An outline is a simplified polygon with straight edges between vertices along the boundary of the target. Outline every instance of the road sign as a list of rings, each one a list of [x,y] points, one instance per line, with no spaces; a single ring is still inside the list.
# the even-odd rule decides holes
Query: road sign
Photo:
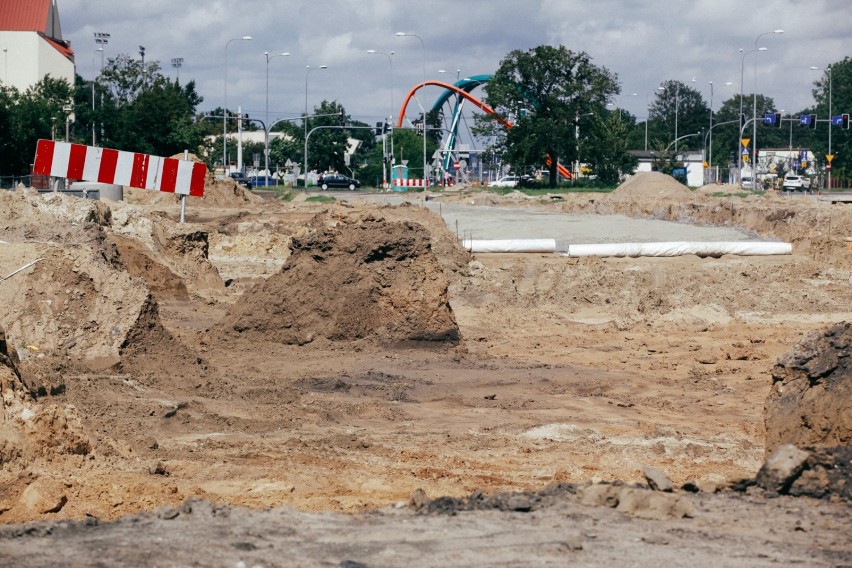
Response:
[[[828,171],[832,170],[831,169],[831,164],[829,164],[831,163],[827,164],[825,169]]]
[[[749,154],[748,150],[744,147],[741,152],[742,155],[746,157],[750,155]]]
[[[742,138],[741,141],[743,148],[747,148],[750,142],[750,138]]]
[[[455,161],[454,164],[454,168],[455,170],[459,170],[460,168],[460,163],[459,161]]]
[[[703,168],[705,169],[709,169],[709,165],[707,161],[704,161],[703,164]]]
[[[828,163],[830,164],[832,162],[834,155],[835,154],[826,154],[826,158]]]

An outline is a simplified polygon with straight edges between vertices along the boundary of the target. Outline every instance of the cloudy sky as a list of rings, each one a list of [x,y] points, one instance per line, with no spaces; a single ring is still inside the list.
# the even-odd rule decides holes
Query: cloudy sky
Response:
[[[391,100],[397,111],[408,90],[423,79],[455,81],[457,76],[493,73],[506,53],[549,43],[588,53],[596,64],[616,73],[623,89],[617,104],[642,118],[661,81],[678,80],[693,85],[709,103],[713,81],[713,108],[739,94],[741,82],[745,93],[758,92],[774,98],[778,110],[797,112],[812,104],[812,86],[821,73],[813,70],[852,55],[852,0],[594,0],[278,0],[147,0],[143,2],[117,2],[113,0],[57,0],[64,38],[71,41],[77,56],[78,73],[88,79],[101,64],[92,33],[105,32],[112,35],[104,53],[107,58],[123,53],[138,57],[140,44],[146,48],[146,61],[159,60],[164,72],[183,81],[194,79],[203,98],[202,112],[225,104],[264,120],[267,72],[269,84],[268,106],[271,120],[301,115],[307,98],[310,109],[324,99],[339,101],[353,117],[372,123],[391,113]],[[433,87],[422,91],[421,101],[430,107],[440,91]],[[291,53],[268,61],[264,53]],[[183,66],[177,71],[170,61],[183,57]],[[767,47],[766,51],[742,54],[756,47]],[[251,35],[252,41],[229,40]],[[418,36],[396,37],[398,31]],[[366,53],[369,48],[389,55]]]

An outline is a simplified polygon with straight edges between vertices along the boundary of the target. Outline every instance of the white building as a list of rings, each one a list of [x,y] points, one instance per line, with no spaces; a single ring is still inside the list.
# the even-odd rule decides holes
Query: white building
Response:
[[[75,75],[74,53],[70,46],[70,42],[63,40],[56,0],[0,0],[0,80],[3,84],[13,86],[22,93],[49,74],[52,78],[68,80],[69,84],[74,85]]]

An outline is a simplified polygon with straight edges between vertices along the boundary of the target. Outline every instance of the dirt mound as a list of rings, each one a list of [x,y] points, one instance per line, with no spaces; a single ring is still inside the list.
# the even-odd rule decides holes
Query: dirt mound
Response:
[[[262,203],[264,199],[246,190],[231,178],[221,179],[216,179],[212,172],[208,169],[205,179],[204,196],[200,198],[191,196],[187,198],[187,206],[195,206],[202,205],[218,207],[234,207],[251,203]],[[138,188],[124,187],[124,200],[129,203],[140,205],[148,205],[180,202],[180,196],[170,193]],[[189,161],[202,162],[197,156],[190,154]],[[174,159],[184,159],[184,154],[180,153],[170,157]]]
[[[690,197],[692,194],[688,187],[676,181],[673,177],[657,172],[641,172],[634,175],[629,178],[611,193],[614,195],[621,196],[667,198],[671,198]]]
[[[448,282],[432,250],[428,231],[420,225],[408,222],[389,222],[381,218],[367,215],[360,218],[344,218],[337,227],[319,229],[306,238],[294,238],[291,245],[292,254],[281,271],[245,294],[232,308],[223,320],[222,328],[226,333],[267,339],[288,344],[305,344],[320,336],[335,341],[374,339],[386,344],[410,341],[433,341],[454,343],[459,340],[459,329],[448,301]]]
[[[800,447],[826,447],[852,444],[852,323],[844,322],[819,333],[808,336],[791,351],[779,360],[772,370],[773,385],[765,404],[766,446],[767,455],[783,444],[793,444]]]

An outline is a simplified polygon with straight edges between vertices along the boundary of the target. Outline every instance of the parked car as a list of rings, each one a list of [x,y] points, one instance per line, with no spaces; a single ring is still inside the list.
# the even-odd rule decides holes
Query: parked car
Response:
[[[327,190],[330,188],[347,188],[351,191],[353,191],[361,185],[359,181],[344,175],[336,173],[328,173],[318,176],[317,185],[323,190]]]
[[[755,189],[755,185],[754,181],[751,177],[747,176],[743,176],[741,180],[740,184],[743,189],[748,189],[753,190]]]
[[[785,176],[783,183],[783,189],[788,190],[795,190],[808,191],[810,188],[810,179],[804,176],[789,174]]]
[[[247,189],[252,190],[252,184],[250,179],[243,174],[239,172],[234,172],[229,175],[233,179],[239,184],[243,185]]]
[[[517,187],[519,179],[517,176],[504,176],[495,181],[490,182],[487,187],[509,188],[513,188]]]

